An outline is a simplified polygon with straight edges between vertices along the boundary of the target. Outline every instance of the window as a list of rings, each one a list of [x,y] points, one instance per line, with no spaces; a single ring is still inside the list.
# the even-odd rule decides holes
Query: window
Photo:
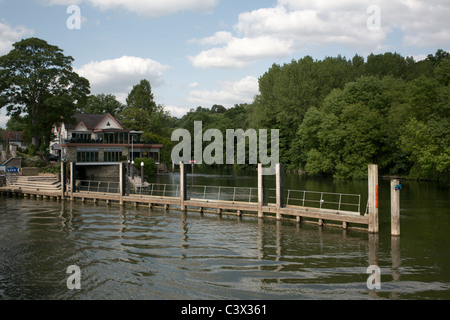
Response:
[[[104,143],[107,144],[122,144],[126,143],[126,136],[127,134],[122,132],[110,133],[112,132],[107,132],[105,133],[104,134]]]
[[[77,162],[98,162],[99,160],[98,151],[78,151],[77,154]]]
[[[104,154],[104,161],[107,162],[120,162],[121,160],[122,152],[116,151],[105,151]]]
[[[77,142],[87,142],[91,140],[91,134],[89,133],[73,133],[72,136],[76,141]]]

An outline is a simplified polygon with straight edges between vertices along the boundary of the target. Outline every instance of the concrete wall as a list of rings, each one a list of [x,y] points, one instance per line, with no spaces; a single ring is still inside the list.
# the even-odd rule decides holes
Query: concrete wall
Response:
[[[38,176],[39,174],[39,168],[35,167],[25,167],[21,168],[21,175],[24,176]]]
[[[119,182],[119,166],[115,165],[107,166],[109,165],[101,166],[87,166],[77,165],[77,180],[85,180],[104,181]]]
[[[19,157],[17,158],[11,158],[6,162],[2,165],[10,166],[14,166],[18,168],[21,168],[22,160],[23,159]]]

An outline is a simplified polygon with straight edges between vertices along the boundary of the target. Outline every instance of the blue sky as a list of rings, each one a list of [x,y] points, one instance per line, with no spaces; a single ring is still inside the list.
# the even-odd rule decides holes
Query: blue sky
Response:
[[[283,64],[310,54],[315,60],[340,54],[349,58],[357,54],[367,57],[370,53],[396,52],[420,60],[439,49],[449,50],[450,41],[450,2],[446,0],[349,0],[335,1],[319,0],[313,1],[295,0],[165,0],[0,0],[0,55],[6,54],[12,47],[12,43],[28,37],[37,37],[59,47],[75,59],[73,66],[75,70],[90,81],[92,94],[113,94],[123,103],[132,86],[147,78],[151,83],[156,102],[163,105],[175,116],[181,116],[196,106],[211,107],[214,103],[230,107],[238,103],[251,102],[258,91],[258,78],[266,72],[273,63]],[[69,29],[66,23],[73,13],[66,10],[71,4],[79,7],[81,15],[80,29]],[[0,127],[8,120],[4,109],[0,111]]]

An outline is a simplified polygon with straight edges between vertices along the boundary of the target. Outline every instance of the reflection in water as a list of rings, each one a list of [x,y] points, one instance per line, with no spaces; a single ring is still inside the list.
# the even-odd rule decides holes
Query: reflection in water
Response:
[[[434,242],[435,237],[446,234],[435,228],[448,226],[448,217],[439,210],[432,211],[440,225],[429,223],[427,215],[412,216],[407,204],[403,206],[402,237],[390,237],[389,232],[374,235],[356,231],[283,221],[262,220],[255,218],[208,214],[193,212],[182,213],[156,209],[112,206],[66,201],[35,200],[0,197],[0,298],[5,299],[337,299],[375,299],[448,298],[450,290],[448,272],[450,266],[444,242]],[[66,268],[71,265],[78,265],[82,270],[81,291],[71,291],[66,288]],[[371,264],[381,267],[381,290],[368,290],[366,283],[368,276],[366,270]],[[388,217],[381,216],[381,230],[389,230]],[[428,244],[430,238],[434,246]]]

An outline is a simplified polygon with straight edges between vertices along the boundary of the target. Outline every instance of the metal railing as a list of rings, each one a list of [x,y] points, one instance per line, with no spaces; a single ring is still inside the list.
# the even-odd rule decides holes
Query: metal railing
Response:
[[[78,180],[76,184],[78,190],[80,191],[91,192],[112,193],[119,193],[120,191],[120,186],[119,182],[101,181],[100,181]]]
[[[146,186],[144,187],[138,186],[135,191],[136,194],[143,195],[162,197],[180,197],[181,193],[180,192],[180,187],[179,185],[169,184],[161,184],[153,183]]]
[[[347,211],[357,213],[361,213],[361,195],[357,194],[336,193],[298,190],[287,189],[283,195],[284,204],[294,206],[336,210],[337,211]],[[258,189],[253,187],[204,186],[196,185],[189,185],[187,188],[187,195],[188,199],[199,200],[258,203]],[[166,184],[150,183],[144,187],[140,186],[133,191],[135,194],[159,197],[172,197],[176,198],[181,196],[180,187],[178,184]],[[109,193],[119,193],[119,182],[106,182],[82,180],[77,182],[77,189],[81,191]],[[272,188],[265,188],[265,203],[276,203],[276,189]]]
[[[361,211],[361,195],[357,194],[334,193],[297,190],[287,190],[286,205],[293,205],[305,207],[311,207],[327,209],[331,209],[339,211],[348,211],[360,213]]]
[[[10,173],[6,172],[5,174],[2,174],[2,176],[6,176],[5,177],[7,184],[11,185],[15,184],[19,176],[19,174],[17,173]]]
[[[236,187],[214,186],[201,186],[193,185],[188,187],[188,197],[192,199],[211,200],[223,201],[244,202],[258,202],[258,189],[250,187]]]

